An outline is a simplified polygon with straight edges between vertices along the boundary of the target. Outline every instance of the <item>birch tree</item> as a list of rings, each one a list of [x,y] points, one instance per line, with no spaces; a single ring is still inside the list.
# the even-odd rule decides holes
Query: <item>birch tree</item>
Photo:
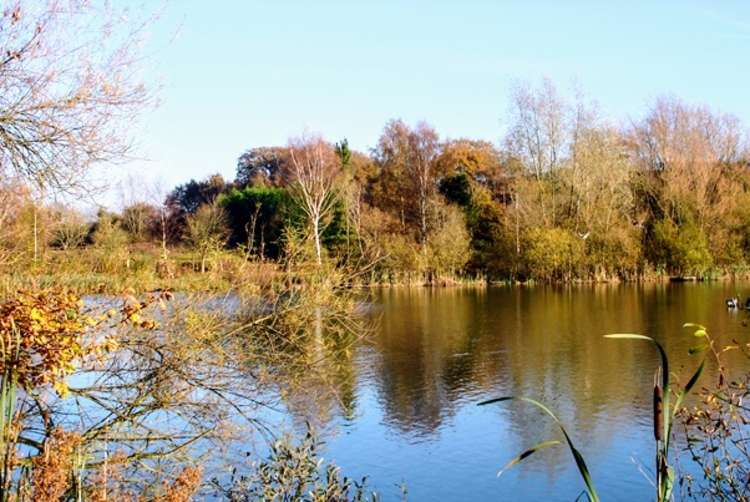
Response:
[[[322,235],[329,223],[336,203],[335,191],[337,181],[341,172],[341,163],[333,148],[319,136],[305,136],[290,140],[289,147],[290,161],[287,174],[291,187],[292,192],[306,218],[309,234],[313,241],[317,263],[322,265],[322,246],[321,241]]]

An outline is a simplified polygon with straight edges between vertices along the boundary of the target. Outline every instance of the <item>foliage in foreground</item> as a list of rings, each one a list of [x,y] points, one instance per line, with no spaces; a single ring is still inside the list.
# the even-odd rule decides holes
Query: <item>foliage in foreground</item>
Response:
[[[692,487],[692,478],[688,475],[683,475],[682,482],[688,482],[688,493],[725,499],[728,494],[734,499],[744,495],[748,487],[748,477],[744,473],[750,464],[750,455],[745,442],[746,426],[750,421],[741,414],[741,410],[750,411],[742,405],[742,398],[748,393],[745,384],[732,383],[728,386],[724,385],[724,370],[720,358],[721,353],[734,347],[718,350],[704,326],[687,322],[683,327],[694,329],[692,334],[700,342],[689,350],[690,355],[710,351],[719,363],[720,377],[719,389],[712,392],[704,390],[703,395],[704,406],[690,412],[681,405],[699,380],[706,362],[704,358],[685,385],[677,388],[671,380],[668,356],[662,345],[652,337],[636,334],[611,334],[604,337],[612,339],[641,340],[651,343],[658,352],[660,365],[655,372],[653,395],[653,432],[656,449],[654,469],[655,477],[656,501],[661,502],[672,500],[675,483],[675,469],[670,463],[670,442],[673,437],[673,423],[678,415],[682,415],[693,434],[688,434],[688,444],[694,461],[700,464],[705,475],[705,483]],[[585,493],[591,502],[600,500],[582,454],[574,445],[568,433],[554,413],[542,403],[526,397],[506,396],[485,401],[478,404],[485,405],[517,399],[529,403],[539,408],[557,423],[573,456],[585,487]],[[500,473],[522,461],[538,451],[561,444],[556,440],[547,440],[529,448],[506,464]],[[675,397],[674,405],[670,405],[670,398],[673,393]]]
[[[598,502],[600,499],[587,466],[583,457],[579,450],[575,447],[567,431],[555,414],[544,404],[532,399],[524,397],[519,397],[507,396],[488,400],[478,404],[481,406],[512,400],[519,400],[532,404],[541,410],[547,415],[552,418],[559,427],[565,439],[567,445],[574,458],[577,467],[585,486],[585,493],[591,502]],[[539,443],[526,450],[506,464],[499,474],[540,450],[560,444],[558,440],[548,440]]]
[[[256,416],[259,410],[291,397],[299,387],[317,404],[345,407],[351,400],[345,361],[351,357],[351,346],[367,328],[356,311],[357,299],[337,270],[297,263],[284,281],[272,281],[261,294],[224,298],[174,295],[164,291],[138,297],[129,291],[116,298],[98,298],[85,304],[71,291],[55,289],[32,292],[19,291],[0,304],[2,391],[0,395],[0,500],[24,500],[35,492],[56,493],[43,501],[76,495],[96,501],[96,494],[125,501],[134,493],[139,500],[186,500],[201,484],[198,466],[222,464],[216,448],[247,438],[250,431],[269,431]],[[308,248],[301,242],[298,259],[303,260]]]
[[[319,455],[320,444],[310,428],[306,434],[296,445],[288,438],[282,438],[272,443],[270,452],[266,460],[253,464],[248,474],[240,474],[239,469],[234,470],[228,487],[222,487],[220,481],[215,479],[214,484],[219,494],[231,502],[249,502],[258,500],[280,502],[363,502],[380,500],[377,493],[367,490],[366,477],[358,481],[341,475],[340,468],[331,463],[325,463]]]
[[[721,349],[711,348],[718,365],[717,383],[700,389],[698,404],[683,408],[680,413],[686,436],[687,452],[692,460],[699,468],[700,476],[684,475],[681,484],[686,495],[691,498],[705,499],[746,501],[750,500],[750,450],[749,441],[750,407],[745,403],[750,395],[750,371],[731,379],[722,360],[723,353],[732,350],[741,350],[745,361],[750,360],[750,344],[736,341]]]

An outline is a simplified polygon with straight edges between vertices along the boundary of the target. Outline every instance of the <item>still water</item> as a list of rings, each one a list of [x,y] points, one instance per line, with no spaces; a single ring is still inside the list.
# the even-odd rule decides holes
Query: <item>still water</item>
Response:
[[[393,289],[374,293],[379,326],[369,340],[356,347],[350,366],[343,374],[344,406],[330,411],[326,422],[333,433],[327,440],[323,456],[338,463],[349,477],[368,475],[369,483],[387,500],[399,500],[401,482],[406,484],[409,500],[425,501],[474,500],[574,500],[584,489],[568,449],[558,446],[536,454],[497,478],[498,469],[524,449],[544,440],[561,437],[553,423],[534,407],[517,402],[478,407],[480,400],[503,395],[522,395],[542,400],[558,414],[586,459],[603,500],[652,500],[652,487],[640,470],[651,471],[653,452],[651,409],[653,374],[657,364],[657,354],[647,342],[602,339],[605,333],[624,332],[648,334],[663,342],[675,373],[684,376],[699,364],[686,350],[697,341],[681,325],[686,322],[704,323],[721,341],[750,340],[750,328],[743,325],[748,316],[745,312],[728,313],[723,300],[737,293],[743,298],[750,295],[750,284],[705,283],[693,284],[607,285],[559,287],[503,287],[484,289]],[[704,384],[714,379],[713,366],[704,373]],[[735,357],[734,370],[742,370],[747,362]]]

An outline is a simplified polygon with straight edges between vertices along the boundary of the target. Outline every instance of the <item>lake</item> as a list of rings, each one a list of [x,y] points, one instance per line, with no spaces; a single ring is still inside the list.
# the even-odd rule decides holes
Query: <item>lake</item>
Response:
[[[517,454],[540,441],[561,436],[552,421],[534,407],[517,401],[478,408],[479,401],[502,395],[523,395],[541,400],[560,416],[587,462],[603,500],[652,500],[653,489],[640,470],[653,471],[652,409],[653,374],[658,362],[654,348],[646,342],[602,339],[602,335],[615,332],[650,334],[662,342],[669,353],[673,371],[687,379],[700,360],[686,352],[697,340],[681,325],[686,322],[703,323],[720,341],[750,340],[750,328],[743,326],[747,313],[727,311],[724,300],[738,292],[742,298],[750,295],[750,284],[724,283],[507,287],[480,289],[388,289],[373,293],[378,327],[369,340],[356,347],[348,368],[342,371],[343,405],[319,412],[332,435],[326,438],[324,457],[339,464],[347,476],[369,476],[369,483],[387,500],[400,499],[400,483],[406,484],[409,500],[574,500],[584,488],[569,451],[561,445],[538,453],[497,478],[498,469]],[[747,362],[737,356],[730,362],[736,371],[744,369]],[[708,365],[703,382],[710,383],[715,377],[714,365]]]

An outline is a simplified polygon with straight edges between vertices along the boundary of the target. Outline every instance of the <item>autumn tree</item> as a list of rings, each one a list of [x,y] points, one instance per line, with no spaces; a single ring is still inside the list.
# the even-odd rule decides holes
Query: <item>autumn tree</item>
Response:
[[[25,230],[22,226],[22,214],[30,202],[28,190],[18,181],[0,179],[0,267],[11,265],[17,262],[23,254],[23,238]]]
[[[649,236],[670,235],[670,223],[656,224],[660,221],[669,218],[678,229],[687,224],[701,241],[708,235],[721,238],[711,239],[716,243],[725,242],[732,237],[726,232],[736,214],[737,203],[743,199],[747,184],[741,165],[745,148],[738,119],[734,116],[714,112],[703,106],[693,106],[673,98],[658,98],[643,120],[635,124],[629,135],[632,154],[638,165],[637,187],[641,203],[650,216],[647,229]],[[661,251],[654,249],[650,257],[665,256]],[[654,244],[662,239],[653,239]]]
[[[461,174],[465,174],[477,182],[494,188],[503,182],[503,174],[501,154],[493,144],[487,141],[464,139],[448,140],[443,144],[439,155],[436,159],[436,172],[446,176],[455,176]]]
[[[64,207],[59,207],[54,211],[52,229],[52,245],[64,250],[76,249],[84,244],[90,230],[90,226],[78,211]]]
[[[416,236],[420,244],[426,243],[430,229],[430,214],[432,200],[436,194],[439,175],[437,161],[441,149],[437,132],[423,121],[411,128],[401,120],[393,120],[387,124],[374,151],[374,155],[379,168],[380,185],[374,196],[381,199],[376,202],[380,207],[397,209],[404,229],[408,223],[416,228]]]
[[[625,141],[622,134],[614,128],[592,124],[578,130],[573,142],[571,155],[561,173],[564,192],[568,193],[567,208],[563,211],[564,225],[585,243],[591,271],[600,278],[615,275],[633,275],[636,271],[640,257],[641,230],[644,220],[642,212],[637,210],[632,183],[635,170],[634,164],[628,154]]]
[[[159,224],[159,209],[145,202],[137,202],[126,207],[121,211],[122,224],[123,228],[134,242],[141,242],[150,238],[155,232]]]
[[[97,216],[97,220],[94,226],[94,230],[91,238],[98,257],[98,268],[100,272],[111,273],[119,269],[123,264],[128,269],[130,265],[130,252],[128,235],[122,228],[120,218],[116,215],[100,208]]]

